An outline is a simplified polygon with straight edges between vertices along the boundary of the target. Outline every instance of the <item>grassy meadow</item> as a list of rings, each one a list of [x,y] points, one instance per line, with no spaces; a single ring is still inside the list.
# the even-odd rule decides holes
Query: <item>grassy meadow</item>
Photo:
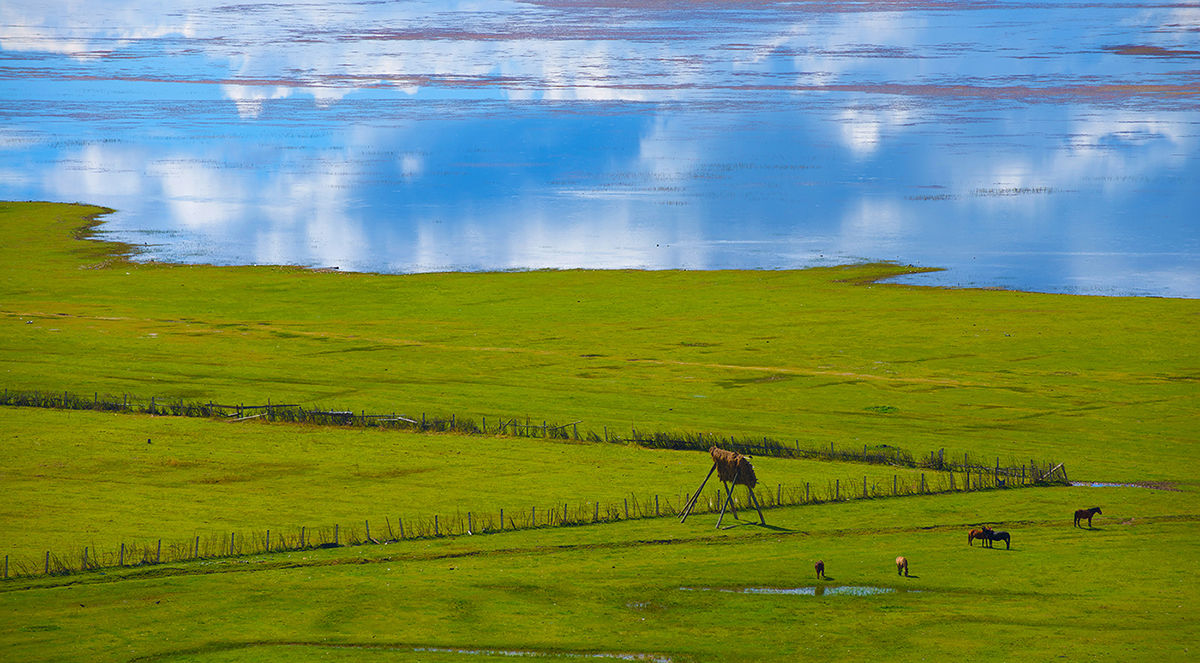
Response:
[[[881,264],[782,272],[580,271],[396,275],[327,273],[294,268],[185,266],[130,261],[132,247],[87,240],[100,208],[42,203],[0,203],[0,388],[246,403],[282,402],[358,410],[581,422],[580,430],[663,430],[770,436],[811,446],[888,444],[918,455],[944,448],[950,456],[1066,462],[1072,480],[1162,483],[1174,489],[1057,487],[867,500],[768,509],[766,529],[747,514],[720,531],[712,514],[504,532],[14,579],[0,583],[0,657],[6,660],[331,661],[362,657],[402,661],[507,661],[517,654],[562,661],[585,655],[639,655],[645,660],[990,660],[998,656],[1036,660],[1188,660],[1200,646],[1197,525],[1200,303],[1192,300],[1083,297],[887,285],[877,279],[912,269]],[[0,407],[0,553],[22,558],[143,541],[370,521],[377,534],[385,519],[539,508],[660,496],[675,503],[708,471],[707,455],[622,445]],[[863,480],[890,487],[893,474],[911,480],[920,472],[883,466],[755,457],[761,490]],[[1012,550],[965,546],[966,529],[984,521],[1013,533]],[[898,590],[869,596],[745,593],[745,588],[811,588],[818,585]],[[1096,504],[1105,510],[1090,530],[1071,527],[1072,511]],[[892,560],[901,553],[911,559],[911,578],[897,577]],[[813,578],[814,560],[825,559],[830,581]]]

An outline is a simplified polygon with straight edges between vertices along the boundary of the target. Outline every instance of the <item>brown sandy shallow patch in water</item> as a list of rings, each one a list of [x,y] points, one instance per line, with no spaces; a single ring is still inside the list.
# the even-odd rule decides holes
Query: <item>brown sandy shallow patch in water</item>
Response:
[[[1200,51],[1192,50],[1170,49],[1148,45],[1121,45],[1117,46],[1104,47],[1106,50],[1123,55],[1153,56],[1162,57],[1177,57],[1200,58]]]

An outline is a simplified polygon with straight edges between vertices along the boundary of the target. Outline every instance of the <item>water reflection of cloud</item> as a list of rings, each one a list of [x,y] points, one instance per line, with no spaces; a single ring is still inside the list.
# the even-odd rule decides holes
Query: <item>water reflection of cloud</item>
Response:
[[[143,190],[144,154],[143,150],[123,148],[105,144],[90,144],[85,146],[73,156],[62,160],[46,174],[46,188],[66,200],[85,198],[94,200],[106,198],[115,192],[130,196],[140,195]]]

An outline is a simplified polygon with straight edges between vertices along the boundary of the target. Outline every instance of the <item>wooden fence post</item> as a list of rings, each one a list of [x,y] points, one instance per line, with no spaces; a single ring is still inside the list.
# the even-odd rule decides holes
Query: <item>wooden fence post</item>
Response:
[[[338,546],[340,543],[340,525],[335,524],[335,534],[334,547]]]
[[[629,511],[628,498],[624,498],[624,505],[625,517],[628,521],[629,517]]]
[[[198,534],[195,538],[194,551],[194,559],[199,559],[199,538]]]
[[[81,569],[82,571],[86,571],[88,566],[87,559],[88,561],[88,548],[89,547],[85,546],[83,551],[83,555]],[[6,560],[7,562],[7,555]]]
[[[806,481],[805,488],[805,501],[806,505],[809,501],[810,493],[810,483]]]
[[[867,478],[868,477],[864,476],[863,481],[863,498],[866,499],[867,497]]]
[[[229,557],[234,555],[235,532],[231,532],[229,551]]]
[[[504,516],[503,512],[503,508],[501,508],[499,513],[500,515],[500,524],[499,528],[502,532],[503,530]]]
[[[400,517],[398,517],[398,527],[400,531],[400,537],[402,541],[405,537],[405,534],[403,525],[402,521]]]
[[[158,539],[157,545],[156,556],[155,564],[159,564],[161,561],[161,539]]]
[[[897,494],[898,483],[898,479],[897,475],[894,474],[893,481],[893,496],[895,497]]]
[[[921,494],[925,493],[926,489],[925,479],[925,475],[923,472],[921,475]]]
[[[125,550],[125,544],[121,542],[119,557],[119,566],[124,566],[123,562]],[[48,565],[49,554],[47,552],[47,563]]]
[[[657,518],[660,514],[659,509],[659,497],[656,493],[655,498],[655,515]]]
[[[435,514],[434,525],[435,523],[435,537],[439,537],[440,535],[439,520],[438,515]]]
[[[469,534],[473,534],[473,527],[472,516],[471,512],[468,512],[467,517],[467,524],[468,522],[467,533]]]
[[[835,501],[840,500],[840,479],[835,479]]]
[[[45,561],[45,565],[44,574],[48,575],[49,573],[50,552],[46,550]]]

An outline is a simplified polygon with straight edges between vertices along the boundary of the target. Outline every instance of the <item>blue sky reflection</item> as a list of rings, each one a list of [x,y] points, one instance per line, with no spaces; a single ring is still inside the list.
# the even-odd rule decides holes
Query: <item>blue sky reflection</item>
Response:
[[[105,227],[114,238],[145,245],[147,259],[224,264],[280,263],[392,272],[544,268],[787,268],[861,260],[893,260],[948,269],[912,282],[1112,295],[1200,296],[1200,170],[1197,158],[1200,86],[1200,10],[1182,3],[889,3],[879,12],[869,3],[682,2],[632,3],[595,1],[260,4],[109,2],[100,5],[43,1],[0,5],[0,198],[87,201],[117,208]]]

